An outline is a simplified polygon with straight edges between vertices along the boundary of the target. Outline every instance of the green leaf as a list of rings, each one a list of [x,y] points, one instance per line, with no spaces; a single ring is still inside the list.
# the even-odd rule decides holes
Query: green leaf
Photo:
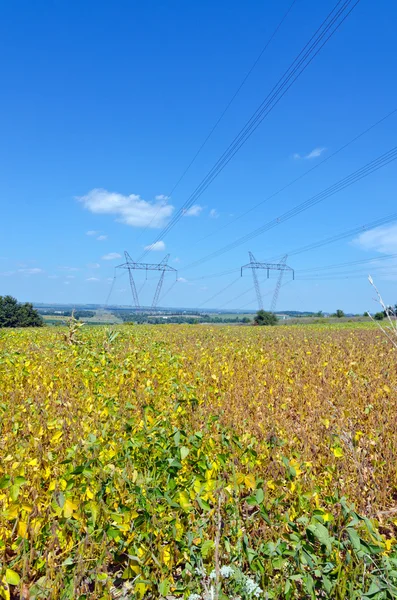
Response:
[[[263,502],[264,498],[264,493],[262,488],[258,488],[255,495],[256,497],[257,503],[260,504]]]
[[[330,579],[324,575],[323,574],[322,579],[323,584],[325,591],[328,593],[326,594],[330,594],[332,590],[332,583]]]
[[[210,551],[214,546],[214,542],[211,540],[207,540],[202,544],[201,549],[201,555],[204,557],[202,558],[206,558]]]
[[[361,550],[361,541],[359,536],[356,530],[351,527],[347,527],[347,532],[349,536],[351,544],[352,544],[353,548],[357,552]]]
[[[169,593],[171,585],[171,583],[168,579],[164,579],[159,585],[158,590],[159,588],[159,592],[162,596],[166,596]]]
[[[6,569],[5,579],[6,579],[7,584],[17,586],[20,582],[20,577],[18,573],[10,569]]]
[[[197,499],[199,505],[202,510],[209,511],[211,508],[210,504],[206,501],[199,497]]]
[[[382,591],[380,587],[374,582],[372,582],[369,589],[365,594],[365,597],[368,598],[375,596],[380,592]]]
[[[0,489],[5,489],[11,486],[11,481],[9,476],[5,475],[0,480]]]
[[[311,524],[308,528],[321,544],[325,545],[328,551],[331,551],[332,547],[331,540],[328,530],[325,526],[318,522],[315,524]]]
[[[10,495],[11,499],[15,502],[17,499],[19,495],[20,487],[17,485],[12,485],[10,489]]]
[[[181,460],[183,461],[187,456],[189,453],[189,448],[185,447],[187,446],[182,446],[180,449]]]
[[[14,485],[19,486],[21,486],[28,482],[27,481],[23,476],[17,476],[14,481]]]

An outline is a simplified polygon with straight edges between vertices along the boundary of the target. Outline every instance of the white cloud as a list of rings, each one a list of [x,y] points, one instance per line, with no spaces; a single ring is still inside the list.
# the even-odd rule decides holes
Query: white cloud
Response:
[[[156,195],[155,198],[156,201],[167,201],[171,198],[169,196],[162,194],[158,195]]]
[[[166,247],[164,242],[163,241],[159,241],[144,247],[144,250],[149,251],[164,251]]]
[[[212,209],[211,209],[209,214],[210,218],[212,218],[214,219],[219,217],[219,212],[214,208]]]
[[[7,271],[3,272],[0,272],[0,275],[3,276],[10,276],[16,273],[14,272],[16,271]]]
[[[88,263],[87,266],[88,268],[95,269],[100,268],[100,264],[98,263]]]
[[[200,205],[197,204],[192,206],[188,209],[183,211],[184,216],[199,216],[203,209],[204,208]]]
[[[120,258],[121,258],[121,256],[120,254],[115,252],[112,252],[107,254],[106,253],[103,257],[102,255],[102,260],[114,260]]]
[[[200,287],[201,292],[202,291],[204,291],[208,290],[208,287],[207,286],[204,286]]]
[[[183,283],[187,283],[188,281],[187,279],[183,277],[179,277],[177,280],[178,282]]]
[[[89,236],[95,236],[99,235],[100,231],[90,230],[86,232],[86,235]]]
[[[182,260],[178,257],[175,257],[173,260],[174,263],[180,263],[181,261]]]
[[[39,268],[22,268],[17,270],[19,271],[18,272],[28,275],[34,275],[43,273],[43,270]]]
[[[397,223],[394,224],[381,226],[362,233],[356,238],[353,241],[354,244],[365,250],[376,250],[377,252],[389,254],[390,253],[397,253]]]
[[[173,214],[174,207],[167,203],[168,199],[165,195],[157,196],[153,202],[143,200],[140,196],[135,194],[125,195],[114,192],[110,192],[104,189],[93,189],[87,195],[77,198],[84,206],[84,207],[93,213],[100,214],[113,214],[118,216],[117,221],[121,222],[134,227],[140,227],[161,228],[167,223],[169,218]]]
[[[96,238],[98,242],[99,241],[104,241],[108,239],[108,236],[106,235],[101,235]]]
[[[79,268],[67,266],[62,266],[57,268],[60,270],[72,272],[75,272],[80,270]]]
[[[70,281],[64,281],[64,283],[63,281],[64,285],[69,285],[70,283]]]
[[[95,277],[90,277],[85,280],[91,282],[96,282],[100,281],[100,279]]]
[[[49,275],[48,278],[51,279],[56,279],[60,277],[57,275]]]
[[[305,155],[302,155],[298,153],[293,154],[293,158],[296,160],[303,159],[311,159],[320,157],[326,150],[326,148],[324,147],[317,147],[312,150],[312,151]]]

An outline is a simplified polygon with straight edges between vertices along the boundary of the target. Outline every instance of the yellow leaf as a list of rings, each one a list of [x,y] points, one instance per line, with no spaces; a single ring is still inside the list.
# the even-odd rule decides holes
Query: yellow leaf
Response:
[[[8,586],[4,578],[3,580],[0,580],[0,598],[4,600],[10,600],[10,594]]]
[[[141,582],[140,582],[135,585],[135,592],[137,596],[139,599],[143,598],[147,588],[147,586],[145,583]]]
[[[1,514],[5,519],[10,520],[14,519],[18,516],[19,510],[19,506],[17,505],[10,505],[9,508],[2,513]]]
[[[18,526],[17,532],[19,537],[26,538],[27,536],[27,523],[23,521],[19,521]]]
[[[6,569],[6,571],[5,578],[7,583],[14,586],[18,585],[20,581],[20,577],[18,573],[10,569]]]
[[[163,562],[169,567],[172,565],[172,557],[171,553],[170,548],[169,546],[164,546],[161,553]]]
[[[343,457],[343,452],[342,448],[338,447],[334,447],[336,448],[332,448],[332,451],[335,457],[339,458]]]
[[[256,482],[255,477],[252,473],[247,475],[244,478],[244,482],[247,488],[254,490],[256,487]]]
[[[63,513],[65,518],[70,518],[73,514],[74,511],[77,510],[78,506],[69,498],[68,497],[65,501],[63,508]]]
[[[52,436],[51,441],[52,442],[57,442],[63,436],[63,432],[62,431],[58,431]]]
[[[273,490],[274,490],[276,486],[275,485],[273,481],[274,480],[271,480],[267,481],[267,487],[268,487]]]
[[[187,492],[185,491],[181,491],[178,496],[178,501],[181,506],[184,510],[189,510],[189,509],[191,506],[189,496]]]

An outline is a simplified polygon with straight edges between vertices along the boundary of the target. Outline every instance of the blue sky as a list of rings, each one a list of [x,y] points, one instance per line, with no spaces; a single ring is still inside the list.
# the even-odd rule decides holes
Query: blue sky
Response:
[[[336,2],[297,0],[284,23],[192,167],[168,199],[170,193],[262,49],[291,2],[183,1],[142,3],[44,0],[40,4],[18,0],[0,5],[1,84],[0,107],[0,163],[2,190],[0,233],[0,293],[35,302],[105,303],[116,266],[125,249],[135,258],[141,255],[190,195],[295,57]],[[281,225],[194,269],[188,265],[215,251],[313,196],[392,148],[396,144],[397,113],[285,191],[226,227],[230,221],[292,181],[397,107],[395,27],[397,4],[391,0],[375,3],[363,0],[263,123],[193,207],[144,260],[157,263],[169,252],[171,265],[179,270],[179,281],[160,303],[169,306],[255,308],[255,296],[249,271],[239,280],[238,272],[209,277],[247,264],[249,249],[259,259],[280,256],[299,247],[373,221],[396,211],[396,161]],[[388,302],[396,302],[397,260],[309,273],[306,269],[397,253],[397,223],[391,222],[378,229],[290,257],[288,261],[298,276],[280,289],[279,309],[361,311],[376,308],[366,274],[371,272]],[[137,282],[142,304],[149,304],[157,281],[139,272]],[[116,278],[111,303],[131,303],[126,276]],[[261,284],[266,304],[270,304],[275,278]],[[170,288],[173,276],[167,274],[163,290]]]

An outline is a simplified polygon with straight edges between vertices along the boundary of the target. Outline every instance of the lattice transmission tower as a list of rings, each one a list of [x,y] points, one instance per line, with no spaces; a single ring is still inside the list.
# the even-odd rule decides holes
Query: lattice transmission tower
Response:
[[[135,308],[140,308],[140,304],[134,278],[133,271],[139,270],[152,271],[160,271],[161,273],[154,295],[151,307],[156,308],[158,302],[166,272],[174,272],[177,281],[177,270],[167,264],[170,256],[169,254],[159,263],[154,264],[152,263],[145,263],[135,262],[131,257],[127,251],[124,251],[126,262],[116,267],[116,269],[124,269],[128,270],[131,290]]]
[[[292,272],[292,277],[294,280],[294,270],[286,264],[287,256],[283,257],[279,263],[260,262],[256,260],[251,251],[249,254],[250,262],[247,264],[241,267],[241,277],[243,274],[243,269],[252,269],[254,285],[257,297],[258,307],[261,311],[263,308],[263,301],[257,275],[257,270],[267,270],[267,278],[269,278],[271,270],[275,270],[280,272],[279,278],[276,287],[275,293],[273,297],[272,306],[276,303],[281,285],[281,281],[280,276],[286,271]]]

